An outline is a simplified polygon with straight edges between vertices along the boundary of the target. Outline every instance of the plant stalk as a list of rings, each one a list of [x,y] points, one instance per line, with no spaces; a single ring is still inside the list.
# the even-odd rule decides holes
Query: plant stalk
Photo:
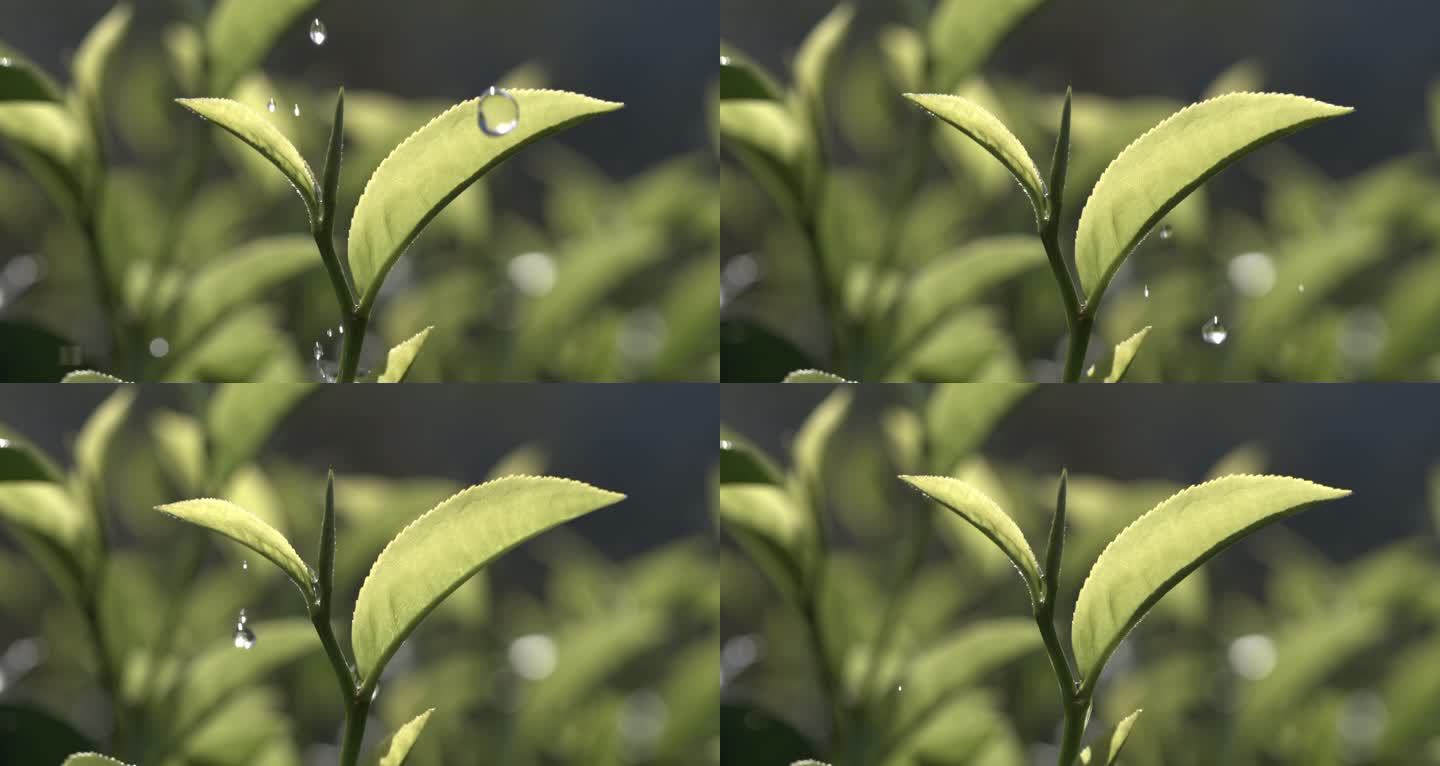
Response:
[[[342,325],[344,337],[342,341],[340,364],[336,382],[354,382],[358,369],[360,352],[368,326],[370,304],[357,305],[354,290],[336,252],[333,242],[334,220],[322,220],[314,227],[312,234],[319,250],[339,306],[342,312]]]
[[[845,319],[843,308],[836,296],[836,288],[825,254],[815,210],[807,212],[803,226],[804,234],[807,241],[812,272],[816,288],[817,300],[821,309],[831,349],[831,363],[844,374],[847,357]]]
[[[367,693],[354,695],[347,703],[343,742],[339,764],[343,766],[353,766],[357,764],[364,735],[371,700]]]
[[[340,766],[354,766],[357,762],[366,724],[370,702],[371,690],[361,686],[357,673],[346,659],[333,630],[330,618],[330,604],[328,598],[322,598],[320,602],[308,604],[310,616],[335,675],[345,703],[345,715]]]

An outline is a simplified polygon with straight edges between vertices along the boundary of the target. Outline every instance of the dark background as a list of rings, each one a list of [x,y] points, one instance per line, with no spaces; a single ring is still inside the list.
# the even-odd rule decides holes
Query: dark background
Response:
[[[1335,558],[1347,558],[1428,529],[1427,476],[1440,462],[1440,388],[1425,385],[1313,384],[1064,386],[1040,385],[1000,422],[980,451],[988,458],[1058,475],[1060,468],[1122,479],[1163,479],[1185,484],[1201,482],[1219,457],[1247,442],[1265,449],[1268,473],[1290,475],[1353,491],[1353,496],[1284,522]],[[776,455],[828,390],[823,386],[726,385],[721,394],[721,420]],[[904,385],[869,385],[859,388],[855,406],[868,411],[905,396]]]
[[[624,110],[553,140],[570,145],[617,177],[627,177],[666,158],[701,149],[709,143],[705,129],[705,98],[716,71],[715,0],[526,0],[520,3],[476,2],[469,0],[330,0],[318,4],[316,14],[326,24],[329,37],[320,49],[308,41],[309,18],[285,35],[263,64],[268,73],[316,86],[381,91],[401,97],[463,100],[477,96],[503,74],[528,60],[540,63],[549,74],[550,86],[627,104]],[[67,83],[69,56],[93,24],[114,4],[113,0],[0,0],[0,37]],[[181,5],[197,1],[211,7],[214,0],[131,0],[137,12],[126,49],[158,46],[163,26],[181,17]]]
[[[1266,90],[1296,93],[1356,108],[1356,113],[1326,130],[1306,131],[1285,141],[1332,174],[1347,175],[1374,163],[1426,147],[1425,91],[1440,77],[1440,47],[1434,44],[1435,29],[1440,28],[1440,3],[1411,0],[1050,0],[1025,21],[983,66],[985,74],[1017,79],[1061,93],[1069,83],[1078,91],[1119,97],[1154,96],[1189,101],[1198,99],[1207,84],[1224,69],[1242,59],[1253,59],[1263,65]],[[721,0],[720,37],[780,72],[808,30],[836,4],[833,0]],[[902,0],[857,0],[858,15],[847,45],[874,45],[874,33],[883,22],[901,18]]]
[[[713,387],[698,385],[498,385],[322,386],[308,396],[275,432],[259,456],[287,458],[320,472],[333,466],[337,473],[365,473],[398,478],[443,477],[468,485],[484,481],[491,466],[503,455],[527,442],[539,445],[550,458],[545,473],[575,479],[627,495],[626,501],[566,525],[616,558],[630,557],[679,538],[708,534],[709,477],[716,460],[717,393]],[[71,465],[70,443],[90,413],[109,393],[110,386],[7,385],[0,394],[0,421],[26,436],[67,466]],[[125,427],[138,434],[155,408],[166,407],[188,411],[205,386],[145,385]],[[316,505],[319,509],[324,486],[316,486]]]

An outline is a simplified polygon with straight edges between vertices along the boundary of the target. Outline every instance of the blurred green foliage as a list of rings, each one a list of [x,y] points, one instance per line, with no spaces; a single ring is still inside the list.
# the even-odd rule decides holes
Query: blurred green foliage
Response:
[[[906,23],[871,29],[851,28],[840,42],[819,23],[799,51],[825,37],[828,66],[796,67],[789,77],[774,76],[722,44],[722,55],[752,74],[749,91],[721,82],[720,133],[724,248],[722,342],[724,380],[777,381],[794,369],[817,368],[851,379],[946,381],[1059,380],[1066,322],[1027,205],[1004,168],[958,132],[944,128],[900,97],[903,92],[930,91],[965,96],[1001,118],[1037,159],[1050,157],[1064,92],[986,73],[983,62],[1011,29],[1046,4],[951,2],[905,4]],[[1165,219],[1170,237],[1149,237],[1120,271],[1097,320],[1086,368],[1147,325],[1152,328],[1127,381],[1432,379],[1440,370],[1440,347],[1432,340],[1440,309],[1433,287],[1440,275],[1440,175],[1436,169],[1437,144],[1396,149],[1392,159],[1348,178],[1333,178],[1285,145],[1263,149],[1197,190]],[[1106,164],[1143,132],[1180,108],[1188,98],[1109,98],[1075,82],[1072,148],[1061,241],[1071,241],[1078,212]],[[1204,96],[1266,89],[1265,73],[1252,61],[1241,61],[1217,75]],[[802,211],[757,154],[793,157],[803,180]],[[1202,339],[1202,326],[1215,317],[1229,334],[1219,345]],[[828,310],[817,297],[817,272],[837,298]],[[894,314],[922,316],[928,323],[896,327]],[[1440,96],[1431,96],[1432,125],[1440,136]],[[754,82],[769,82],[780,100],[769,102]],[[843,7],[827,18],[847,18]]]
[[[0,50],[0,140],[18,165],[0,165],[0,232],[32,250],[0,265],[0,378],[52,382],[69,370],[90,366],[128,380],[277,381],[317,380],[314,347],[341,322],[317,252],[285,180],[244,146],[188,115],[173,99],[188,96],[231,97],[263,112],[313,163],[325,154],[333,90],[267,76],[260,67],[276,35],[305,33],[310,2],[252,4],[220,2],[211,16],[175,19],[163,30],[160,46],[106,33],[102,66],[83,67],[79,53],[71,94],[2,42]],[[391,275],[377,305],[361,364],[378,374],[387,348],[435,325],[409,380],[706,380],[718,377],[715,288],[719,227],[714,158],[702,155],[677,156],[628,179],[610,178],[589,159],[553,142],[543,142],[460,195],[429,227]],[[369,175],[397,144],[451,104],[351,89],[347,95],[345,162],[337,218],[347,221]],[[547,87],[543,62],[526,62],[496,81],[504,87]],[[537,195],[543,200],[536,217],[505,201]],[[219,31],[237,26],[245,33],[239,41]]]
[[[296,766],[337,757],[333,744],[339,722],[334,676],[294,587],[282,573],[239,545],[153,512],[153,505],[182,497],[213,495],[242,505],[308,550],[321,525],[325,472],[263,450],[264,437],[301,398],[271,387],[231,386],[194,398],[195,412],[132,406],[130,389],[121,389],[98,409],[76,441],[73,468],[67,471],[5,426],[0,456],[27,454],[28,460],[0,460],[0,529],[20,546],[0,546],[0,618],[14,642],[0,652],[0,763],[59,763],[64,754],[95,749],[142,764]],[[525,546],[526,567],[473,578],[448,597],[392,659],[371,709],[371,745],[430,707],[435,708],[407,763],[413,766],[472,763],[478,756],[509,764],[705,764],[719,761],[715,652],[719,595],[712,542],[699,536],[677,540],[625,560],[613,560],[572,529],[559,529]],[[335,479],[338,528],[336,612],[346,615],[366,572],[384,545],[419,513],[462,488],[451,479],[342,474]],[[225,413],[247,398],[284,401],[265,422],[237,440]],[[492,466],[491,477],[545,470],[545,446],[524,444]],[[230,631],[241,608],[257,641],[249,651],[237,649]]]
[[[1052,672],[1010,560],[958,516],[918,500],[895,474],[924,471],[958,478],[984,491],[1012,515],[1030,540],[1044,540],[1054,508],[1055,476],[1023,462],[987,459],[980,446],[1025,394],[1023,386],[993,384],[895,388],[882,393],[838,386],[795,431],[788,460],[776,461],[735,432],[724,431],[720,523],[723,534],[722,732],[726,763],[786,763],[810,756],[845,766],[975,764],[1006,766],[1055,762],[1059,718]],[[1437,735],[1440,598],[1426,585],[1440,575],[1432,529],[1374,547],[1348,562],[1334,562],[1282,523],[1254,535],[1165,595],[1113,656],[1099,684],[1091,726],[1098,731],[1143,708],[1120,762],[1132,766],[1367,764],[1373,766],[1440,764]],[[1172,482],[1071,473],[1068,482],[1068,523],[1057,611],[1069,615],[1086,574],[1104,546],[1135,519],[1183,487]],[[1215,461],[1210,476],[1264,472],[1267,455],[1254,444],[1241,444]],[[1217,577],[1229,558],[1259,562],[1255,578]],[[812,551],[788,567],[783,550]],[[1349,510],[1364,524],[1363,497]],[[798,531],[808,529],[824,538],[823,546]],[[1440,493],[1440,468],[1431,486]]]

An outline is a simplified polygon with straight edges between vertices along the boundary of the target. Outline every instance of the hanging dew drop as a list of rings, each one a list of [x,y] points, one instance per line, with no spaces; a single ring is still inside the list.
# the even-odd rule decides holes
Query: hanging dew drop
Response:
[[[508,91],[491,85],[478,102],[478,123],[482,132],[493,137],[503,136],[513,131],[518,125],[520,117],[518,103]]]
[[[1148,300],[1150,296],[1150,289],[1147,283],[1143,288],[1143,297]]]
[[[1218,316],[1212,316],[1211,320],[1207,321],[1202,327],[1201,334],[1203,340],[1212,345],[1219,345],[1225,342],[1228,336],[1228,330],[1220,321]]]
[[[293,113],[294,117],[299,118],[301,115],[301,111],[300,107],[297,102],[293,108]]]
[[[1301,293],[1304,293],[1306,288],[1305,289],[1305,284],[1301,283],[1297,285],[1297,291]]]
[[[1170,241],[1173,237],[1173,227],[1169,224],[1163,224],[1159,230],[1159,236],[1162,241]]]
[[[275,113],[277,108],[276,103],[273,97],[268,100],[267,108],[270,113]]]
[[[241,609],[236,624],[233,637],[234,644],[236,648],[247,650],[252,648],[255,644],[257,639],[254,633],[247,625],[247,617],[244,609]]]
[[[309,37],[313,44],[317,46],[321,46],[326,42],[328,35],[326,26],[320,19],[316,18],[312,21],[309,31]]]
[[[248,559],[244,559],[243,561],[242,559],[242,571],[248,571]]]
[[[12,66],[12,62],[10,58],[6,57],[0,57],[0,68],[8,68]]]
[[[342,326],[327,330],[321,338],[315,342],[313,354],[317,369],[323,382],[333,383],[337,380],[339,371],[339,356],[344,337],[344,328]]]

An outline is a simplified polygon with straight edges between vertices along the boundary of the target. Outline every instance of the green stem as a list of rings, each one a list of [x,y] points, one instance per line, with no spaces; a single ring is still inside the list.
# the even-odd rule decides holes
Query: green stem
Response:
[[[358,761],[361,745],[363,741],[369,707],[371,702],[368,693],[352,698],[347,705],[343,741],[339,766],[355,766]]]
[[[836,286],[830,271],[816,217],[816,211],[807,212],[803,228],[808,245],[808,251],[817,297],[830,344],[832,365],[844,375],[847,362],[847,351],[845,337],[845,319],[842,306],[836,295]]]
[[[125,345],[125,327],[127,320],[123,314],[110,278],[98,229],[97,217],[99,205],[98,196],[93,205],[93,209],[85,213],[81,226],[86,242],[86,253],[98,302],[101,307],[110,331],[112,347],[112,368],[123,357]]]
[[[359,310],[346,316],[344,338],[342,344],[340,366],[337,382],[348,383],[353,383],[359,371],[359,364],[360,354],[368,327],[369,316],[367,311],[363,313]]]
[[[335,635],[331,622],[329,597],[322,597],[319,602],[311,602],[308,606],[310,616],[339,685],[345,705],[345,717],[340,766],[354,766],[357,762],[367,720],[372,690],[370,685],[362,685],[356,672],[346,658]]]
[[[1079,382],[1093,326],[1094,317],[1087,312],[1081,314],[1071,325],[1069,342],[1064,372],[1064,382],[1071,383]]]
[[[312,228],[312,234],[319,250],[337,301],[342,313],[343,335],[340,364],[336,382],[354,382],[358,369],[360,353],[368,327],[370,303],[357,304],[355,293],[333,244],[334,220],[321,220]]]

